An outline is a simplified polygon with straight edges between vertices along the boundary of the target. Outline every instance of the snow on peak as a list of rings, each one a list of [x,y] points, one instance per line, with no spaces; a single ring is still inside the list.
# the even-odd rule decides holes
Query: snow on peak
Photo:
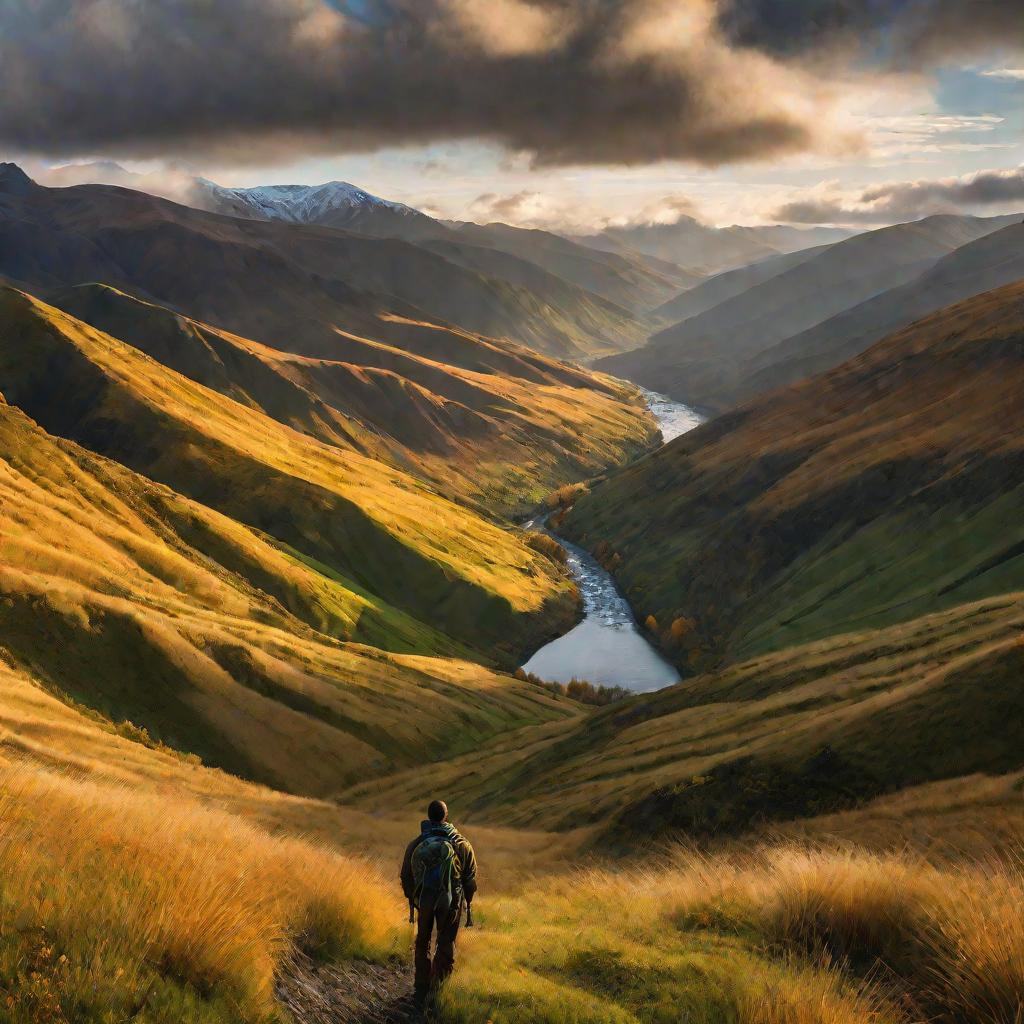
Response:
[[[274,185],[249,188],[227,188],[205,180],[201,183],[211,191],[219,202],[244,208],[252,215],[264,219],[289,221],[299,223],[318,223],[331,213],[359,212],[369,210],[388,211],[402,215],[416,214],[412,208],[382,199],[346,182],[334,181],[319,185]]]

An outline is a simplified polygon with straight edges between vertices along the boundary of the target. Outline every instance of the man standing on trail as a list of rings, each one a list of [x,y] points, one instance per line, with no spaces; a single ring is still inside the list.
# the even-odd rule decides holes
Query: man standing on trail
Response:
[[[477,889],[477,865],[472,845],[447,821],[448,809],[443,801],[435,800],[428,806],[428,820],[422,822],[420,835],[408,845],[401,869],[402,887],[411,907],[418,909],[419,920],[415,946],[415,994],[418,1003],[423,1004],[432,988],[444,981],[454,969],[455,945],[461,921],[463,903],[469,906]],[[431,959],[431,940],[435,926],[437,934],[433,963]]]

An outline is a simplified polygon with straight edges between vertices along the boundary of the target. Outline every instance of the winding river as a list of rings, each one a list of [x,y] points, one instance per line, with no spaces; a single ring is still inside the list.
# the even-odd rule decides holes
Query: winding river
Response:
[[[567,683],[575,678],[598,684],[622,686],[634,692],[650,692],[679,682],[679,674],[641,634],[629,605],[620,593],[612,577],[590,554],[553,533],[568,553],[568,566],[581,591],[585,617],[574,629],[540,649],[522,667],[545,680]],[[691,408],[654,392],[644,391],[649,408],[659,423],[665,443],[698,426],[703,420]],[[537,519],[526,525],[550,533],[542,520]]]

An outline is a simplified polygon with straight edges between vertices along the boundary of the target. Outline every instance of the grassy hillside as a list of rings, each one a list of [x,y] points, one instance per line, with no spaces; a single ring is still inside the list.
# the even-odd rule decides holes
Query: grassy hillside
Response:
[[[655,334],[643,348],[602,360],[600,368],[691,404],[718,412],[730,408],[751,393],[746,382],[757,369],[750,364],[771,347],[875,296],[913,280],[951,252],[1010,224],[1015,218],[977,218],[958,216],[935,216],[858,235],[818,251],[811,259],[801,260],[779,274],[771,276],[707,309]]]
[[[0,518],[0,643],[10,660],[52,689],[119,722],[129,720],[158,741],[241,775],[296,792],[328,794],[369,774],[469,750],[503,730],[572,712],[570,707],[531,687],[458,658],[467,650],[458,642],[402,612],[338,573],[260,532],[65,441],[48,436],[19,410],[0,405]]]
[[[509,532],[445,500],[418,481],[378,461],[312,439],[180,375],[133,348],[19,292],[7,290],[0,300],[0,355],[7,401],[25,410],[49,432],[72,439],[276,539],[296,558],[324,566],[380,599],[480,649],[527,647],[573,616],[574,603],[568,582],[557,568]]]
[[[562,482],[588,477],[627,460],[653,442],[654,426],[634,392],[602,376],[556,361],[509,342],[484,338],[456,329],[406,321],[402,347],[346,333],[338,333],[335,359],[317,359],[284,352],[187,318],[104,285],[90,284],[56,292],[50,301],[76,317],[137,348],[184,376],[328,444],[367,455],[426,480],[446,496],[477,503],[503,515],[530,509]]]
[[[1012,224],[955,250],[908,284],[893,288],[758,354],[744,371],[737,397],[742,399],[826,370],[859,353],[888,334],[956,301],[1024,279],[1024,229],[1018,217]]]
[[[380,873],[371,863],[253,823],[255,808],[270,822],[296,812],[303,804],[212,771],[143,739],[139,730],[118,726],[53,698],[0,651],[0,801],[4,819],[0,858],[5,880],[2,898],[5,926],[0,931],[0,988],[3,992],[3,1019],[14,1024],[92,1024],[128,1018],[162,1024],[261,1024],[281,1020],[274,983],[295,949],[344,962],[360,956],[383,962],[396,951],[400,908]]]
[[[337,999],[352,1008],[353,980],[369,970],[395,971],[408,955],[403,908],[377,866],[336,849],[355,841],[384,853],[388,876],[410,827],[261,790],[118,734],[117,729],[49,697],[26,675],[0,664],[0,770],[5,826],[0,854],[7,919],[17,925],[0,930],[0,975],[7,1018],[15,1024],[99,1024],[117,1014],[162,1024],[286,1021],[278,994],[304,954],[325,965],[298,978],[312,998]],[[461,937],[459,970],[441,996],[439,1020],[462,1022],[669,1022],[684,1012],[693,1020],[755,1024],[914,1024],[921,1019],[1006,1024],[1023,997],[1020,871],[980,843],[968,859],[931,861],[909,851],[874,853],[822,843],[739,847],[709,857],[671,850],[640,865],[602,865],[580,872],[572,844],[535,831],[514,835],[476,826],[469,829],[488,872],[475,911],[481,927]],[[318,831],[323,822],[330,846],[293,835]],[[370,1013],[373,989],[366,987],[355,1005]]]
[[[698,675],[677,686],[601,709],[581,721],[558,721],[495,740],[486,753],[449,763],[356,786],[348,796],[359,806],[414,806],[430,791],[451,792],[480,819],[559,829],[589,827],[610,833],[619,851],[675,830],[701,840],[736,835],[764,821],[785,821],[858,806],[878,795],[975,772],[1004,773],[1023,768],[1020,677],[1024,656],[1019,640],[1024,619],[1024,604],[1019,594],[965,605],[883,630],[853,633],[745,661],[729,669]]]
[[[693,666],[775,650],[831,634],[886,625],[971,599],[1018,589],[1024,584],[1024,535],[1021,521],[1024,395],[1024,285],[1017,284],[968,300],[909,327],[826,375],[765,397],[703,426],[623,471],[585,496],[566,520],[565,530],[617,563],[616,573],[642,616],[656,618],[658,637],[680,664]]]
[[[487,930],[467,937],[467,963],[443,997],[443,1019],[457,1022],[620,1024],[667,1024],[681,1019],[711,1024],[911,1024],[924,1020],[1000,1024],[1019,1018],[1024,982],[1023,879],[1017,862],[972,862],[937,867],[907,853],[882,855],[775,845],[706,860],[683,851],[647,870],[591,871],[539,885],[518,898],[503,901],[486,920]]]

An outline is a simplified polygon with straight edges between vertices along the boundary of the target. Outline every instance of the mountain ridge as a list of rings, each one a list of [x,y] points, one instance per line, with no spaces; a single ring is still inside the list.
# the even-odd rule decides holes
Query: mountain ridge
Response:
[[[62,287],[98,280],[271,345],[276,333],[307,339],[311,349],[327,347],[337,323],[363,333],[402,333],[379,318],[383,313],[459,326],[483,334],[511,339],[565,357],[624,346],[642,335],[643,328],[630,314],[566,282],[559,282],[559,308],[542,295],[464,268],[412,243],[317,226],[239,218],[201,211],[119,186],[77,186],[0,192],[0,275],[34,288]]]
[[[741,391],[746,365],[767,349],[896,286],[913,281],[949,253],[1007,225],[1016,217],[978,218],[938,215],[857,235],[830,246],[804,260],[798,256],[783,261],[783,273],[757,279],[753,286],[727,297],[718,304],[653,335],[644,347],[599,360],[600,368],[699,407],[719,412],[732,407]]]

